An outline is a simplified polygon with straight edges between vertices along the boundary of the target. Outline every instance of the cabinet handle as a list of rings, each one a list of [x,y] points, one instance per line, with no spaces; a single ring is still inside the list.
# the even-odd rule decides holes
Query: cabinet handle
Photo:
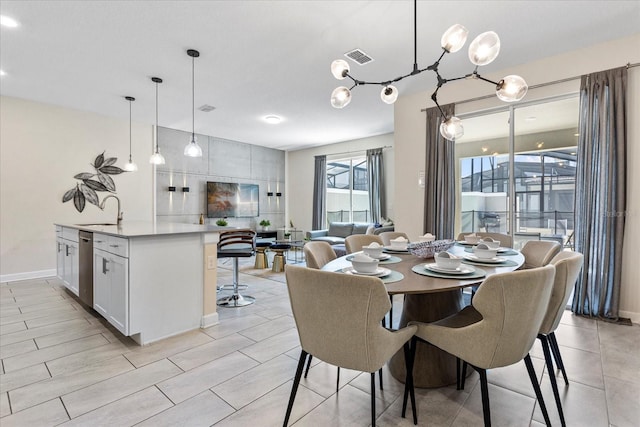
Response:
[[[105,258],[102,259],[103,263],[103,274],[105,274],[110,270],[107,267],[107,265],[109,261]]]
[[[109,245],[110,247],[115,248],[119,247],[120,246],[116,244],[114,245]]]
[[[65,243],[66,251],[66,256],[69,256],[69,245],[66,245]]]

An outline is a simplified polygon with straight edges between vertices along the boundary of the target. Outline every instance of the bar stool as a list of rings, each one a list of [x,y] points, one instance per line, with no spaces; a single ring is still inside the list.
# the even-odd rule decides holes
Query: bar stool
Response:
[[[269,268],[269,264],[268,259],[266,252],[267,248],[271,247],[271,242],[256,242],[256,257],[254,267],[256,269],[265,269]]]
[[[286,264],[286,258],[283,253],[291,248],[291,244],[275,243],[276,244],[271,244],[270,249],[274,251],[275,255],[273,261],[272,272],[283,272]]]
[[[255,251],[255,231],[244,229],[230,231],[220,233],[220,239],[218,243],[217,252],[218,258],[228,257],[233,258],[233,294],[229,296],[221,298],[217,300],[217,305],[229,307],[241,307],[255,303],[255,298],[250,296],[244,296],[239,293],[239,278],[238,257],[250,257],[254,255]]]

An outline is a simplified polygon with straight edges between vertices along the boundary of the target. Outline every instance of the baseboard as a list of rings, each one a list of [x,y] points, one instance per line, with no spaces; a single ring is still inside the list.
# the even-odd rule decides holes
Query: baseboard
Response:
[[[206,328],[219,324],[219,317],[217,312],[215,313],[209,314],[202,317],[201,322],[201,328]]]
[[[48,270],[44,270],[19,273],[12,274],[0,275],[0,282],[4,283],[22,280],[36,279],[38,278],[51,277],[55,276],[57,272],[56,269],[52,269]]]
[[[619,313],[619,317],[625,318],[629,318],[634,324],[640,324],[640,313],[620,310]]]

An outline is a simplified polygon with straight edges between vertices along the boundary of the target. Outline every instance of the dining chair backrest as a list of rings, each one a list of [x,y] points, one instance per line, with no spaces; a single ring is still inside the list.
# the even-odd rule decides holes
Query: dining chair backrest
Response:
[[[564,251],[559,253],[551,260],[550,264],[554,265],[556,269],[553,290],[550,299],[549,305],[539,332],[542,334],[548,334],[556,330],[559,325],[567,303],[583,265],[584,256],[578,252]]]
[[[375,372],[414,334],[416,326],[402,334],[397,331],[390,331],[382,327],[381,320],[391,307],[385,286],[380,279],[325,271],[291,265],[287,265],[285,272],[291,305],[302,349],[317,358],[335,366],[366,372]],[[394,340],[400,340],[398,345],[390,342]]]
[[[513,248],[513,240],[511,236],[507,234],[500,233],[486,232],[475,232],[476,235],[481,238],[489,237],[495,240],[500,241],[500,246],[504,247]],[[464,236],[470,234],[469,232],[459,233],[457,240],[464,240]]]
[[[393,231],[395,232],[384,232],[379,234],[384,246],[390,246],[391,244],[391,240],[399,237],[403,237],[409,241],[409,238],[407,234],[403,232],[397,232]]]
[[[476,366],[486,369],[508,366],[522,360],[529,352],[536,338],[542,322],[552,289],[555,272],[555,267],[550,265],[541,268],[491,275],[481,284],[472,301],[472,305],[482,316],[482,320],[472,326],[478,330],[473,333],[473,341],[467,341],[464,354],[456,354],[462,359]]]
[[[356,234],[345,237],[345,246],[347,254],[361,251],[363,246],[367,246],[374,242],[378,243],[379,245],[383,246],[382,239],[377,235],[357,234]]]
[[[534,268],[548,265],[551,261],[562,249],[561,245],[557,241],[543,240],[530,240],[525,243],[521,250],[521,252],[524,257],[524,262],[522,269]]]
[[[320,269],[329,262],[337,258],[336,253],[328,242],[320,241],[312,241],[305,244],[303,248],[307,267],[316,269]]]

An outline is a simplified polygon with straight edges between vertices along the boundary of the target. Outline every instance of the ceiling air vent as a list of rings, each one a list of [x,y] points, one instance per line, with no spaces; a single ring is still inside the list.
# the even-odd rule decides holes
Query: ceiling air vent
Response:
[[[208,112],[209,112],[213,111],[216,107],[209,105],[205,104],[199,107],[198,108],[199,111]]]
[[[360,49],[355,49],[351,51],[344,54],[346,57],[352,60],[360,65],[364,65],[374,61],[374,59]]]

